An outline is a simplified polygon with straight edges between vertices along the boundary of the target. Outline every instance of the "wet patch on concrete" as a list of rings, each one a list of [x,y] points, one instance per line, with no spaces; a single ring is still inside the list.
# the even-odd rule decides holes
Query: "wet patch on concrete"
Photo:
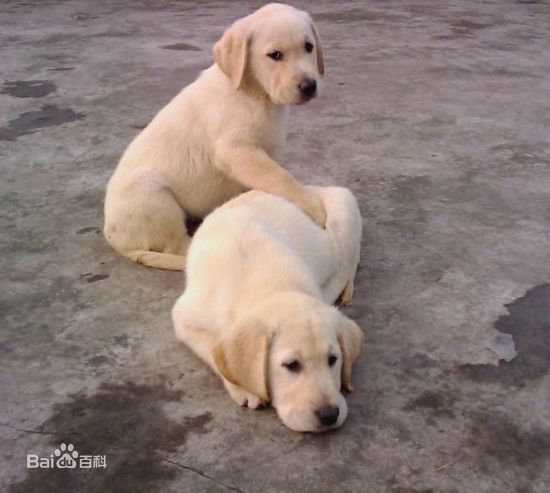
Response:
[[[86,365],[88,366],[97,367],[99,366],[108,364],[112,362],[111,358],[108,357],[104,355],[98,355],[90,358],[86,361]]]
[[[456,400],[456,396],[449,392],[444,392],[440,390],[428,390],[425,391],[417,397],[409,401],[406,405],[402,407],[402,410],[407,411],[415,411],[422,410],[428,412],[431,417],[438,417],[445,416],[450,418],[454,417],[453,406]]]
[[[424,378],[426,373],[430,371],[431,369],[439,366],[438,362],[429,356],[423,353],[416,353],[411,356],[404,359],[402,365],[403,370],[406,375],[408,375],[419,378]]]
[[[398,22],[406,19],[406,16],[384,12],[378,12],[369,10],[362,8],[354,8],[346,10],[336,10],[315,14],[313,15],[314,21],[325,21],[341,23],[342,22],[348,23],[355,22],[377,22],[381,21],[392,22]]]
[[[430,269],[426,271],[424,271],[421,275],[421,277],[424,282],[428,284],[435,283],[439,282],[441,280],[445,273],[443,270],[435,269]]]
[[[58,276],[41,285],[34,282],[32,290],[13,293],[12,297],[6,296],[0,300],[0,312],[5,319],[10,318],[25,320],[22,315],[27,314],[33,310],[38,310],[49,307],[57,302],[64,304],[79,300],[80,292],[74,285],[74,280],[63,276]],[[32,272],[28,276],[21,272],[9,277],[11,281],[27,282],[36,280],[36,272]],[[31,330],[30,326],[25,330]]]
[[[58,242],[53,238],[41,233],[37,228],[34,230],[23,230],[17,229],[16,225],[10,224],[3,229],[3,236],[0,249],[3,253],[38,253],[53,252],[57,250],[58,246]]]
[[[183,43],[176,43],[162,46],[161,48],[170,50],[183,51],[202,51],[199,47],[186,43],[181,42]]]
[[[532,477],[536,477],[550,457],[550,434],[548,430],[534,428],[530,430],[523,430],[506,416],[494,413],[480,413],[473,413],[469,431],[468,444],[478,450],[476,461],[477,466],[485,472],[491,474],[502,468],[512,469],[518,466],[527,474]]]
[[[387,194],[388,198],[392,200],[393,207],[387,211],[387,215],[384,219],[379,221],[379,224],[393,228],[399,228],[402,235],[405,231],[410,234],[418,234],[425,229],[428,220],[426,212],[423,206],[423,202],[424,198],[429,196],[429,192],[432,186],[431,178],[427,176],[409,176],[399,175],[391,179],[391,188]]]
[[[486,75],[494,77],[494,76],[512,78],[520,78],[541,79],[544,77],[542,76],[531,72],[518,70],[513,70],[502,66],[492,67],[492,68],[477,70],[476,73],[480,75]]]
[[[81,274],[81,278],[85,280],[88,283],[92,283],[110,278],[108,274],[103,274],[83,273],[85,274]]]
[[[395,483],[395,479],[388,481],[388,485],[391,489],[390,488],[391,493],[436,493],[436,491],[431,488],[425,488],[419,489],[408,487],[391,487]],[[450,490],[445,490],[450,493],[454,493],[458,490],[448,489]]]
[[[550,151],[547,143],[531,144],[527,144],[514,141],[511,141],[491,146],[489,151],[499,165],[499,171],[506,167],[513,169],[520,167],[524,168],[526,167],[521,165],[542,165],[550,162]]]
[[[57,469],[31,469],[24,480],[11,486],[10,492],[93,491],[159,491],[165,483],[176,478],[182,468],[164,458],[163,453],[173,453],[184,444],[189,434],[203,434],[208,432],[208,425],[212,419],[209,412],[188,418],[178,423],[168,418],[162,409],[163,404],[180,401],[183,396],[182,391],[170,389],[165,383],[150,385],[127,382],[123,384],[102,384],[96,392],[90,395],[80,392],[72,395],[69,401],[54,405],[54,414],[41,427],[40,432],[52,434],[51,443],[52,449],[62,443],[71,443],[81,455],[106,455],[107,469],[94,469],[92,474],[86,469],[63,470]]]
[[[56,90],[56,85],[50,81],[40,80],[31,80],[27,81],[19,81],[7,82],[4,84],[0,93],[5,94],[19,98],[42,98]]]
[[[78,21],[83,20],[91,20],[100,18],[100,16],[88,13],[85,13],[77,12],[70,15],[70,17],[74,20]]]
[[[69,204],[84,209],[89,209],[94,210],[104,202],[105,191],[104,187],[98,187],[96,188],[90,188],[80,192],[74,195],[69,198]]]
[[[450,25],[452,29],[458,29],[472,31],[483,29],[490,26],[490,24],[483,24],[464,19],[451,23]]]
[[[478,31],[492,26],[492,24],[484,24],[465,19],[460,19],[462,20],[455,21],[450,24],[451,31],[449,34],[434,36],[435,39],[450,40],[454,40],[464,38],[471,38],[475,36]]]
[[[126,335],[125,334],[118,336],[114,337],[114,339],[115,343],[121,347],[126,348],[130,347],[129,346],[129,337]]]
[[[547,374],[550,368],[550,306],[550,283],[545,283],[537,286],[527,291],[523,297],[517,299],[506,306],[509,314],[500,317],[494,324],[496,330],[513,336],[518,356],[509,362],[501,361],[499,366],[466,364],[459,367],[459,372],[470,379],[481,382],[494,382],[504,385],[524,386],[528,380],[532,380],[540,378]]]
[[[12,352],[12,350],[5,342],[1,342],[0,340],[0,354],[4,354],[4,355],[8,354]]]
[[[436,76],[459,77],[463,77],[468,76],[472,74],[472,70],[464,67],[456,66],[450,66],[442,66],[428,67],[427,72]]]
[[[60,125],[85,118],[85,114],[76,112],[70,108],[61,108],[54,105],[43,105],[40,110],[22,113],[19,117],[8,122],[8,127],[0,127],[0,140],[14,140],[20,136],[34,133],[36,131],[43,128]]]
[[[101,232],[101,229],[97,227],[93,226],[95,227],[85,227],[77,231],[76,234],[80,235],[92,232],[98,234],[102,233]]]
[[[69,66],[59,66],[61,67],[57,67],[47,68],[48,71],[70,71],[75,69],[75,67]]]

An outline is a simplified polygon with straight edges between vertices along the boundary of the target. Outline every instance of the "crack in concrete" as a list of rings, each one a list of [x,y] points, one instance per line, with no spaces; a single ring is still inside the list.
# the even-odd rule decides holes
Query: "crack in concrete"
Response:
[[[50,435],[78,435],[78,433],[72,432],[62,433],[56,432],[52,432],[37,430],[26,429],[17,427],[8,423],[0,423],[0,426],[4,427],[8,427],[20,432],[25,433],[37,434]]]

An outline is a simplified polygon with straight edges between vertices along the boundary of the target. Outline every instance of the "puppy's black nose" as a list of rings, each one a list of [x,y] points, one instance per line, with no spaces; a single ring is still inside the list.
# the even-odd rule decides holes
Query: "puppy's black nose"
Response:
[[[322,425],[329,426],[335,424],[339,416],[339,409],[337,406],[333,406],[327,405],[329,406],[323,406],[317,409],[316,413]]]
[[[316,80],[312,79],[303,79],[298,85],[298,87],[301,93],[304,98],[310,98],[314,96],[316,92],[317,86]]]

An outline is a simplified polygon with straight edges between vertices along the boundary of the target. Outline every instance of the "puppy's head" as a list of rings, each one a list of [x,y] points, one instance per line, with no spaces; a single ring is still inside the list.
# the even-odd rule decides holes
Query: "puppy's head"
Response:
[[[228,336],[213,350],[214,360],[221,374],[228,380],[265,400],[270,400],[284,424],[295,431],[321,432],[340,427],[347,417],[347,405],[340,389],[352,390],[350,379],[352,366],[361,351],[362,332],[354,322],[340,314],[335,308],[328,306],[313,298],[296,293],[287,293],[273,297],[259,305],[244,319],[238,322]]]
[[[320,38],[316,28],[308,14],[287,5],[274,3],[267,5],[248,16],[235,22],[215,45],[213,50],[216,63],[230,79],[236,89],[248,86],[259,88],[274,104],[301,104],[315,97],[319,91],[320,79],[324,72],[324,63]]]

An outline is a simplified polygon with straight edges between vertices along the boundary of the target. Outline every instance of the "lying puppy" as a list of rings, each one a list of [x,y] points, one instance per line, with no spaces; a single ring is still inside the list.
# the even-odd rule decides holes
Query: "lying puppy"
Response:
[[[351,389],[351,368],[361,349],[362,333],[358,326],[331,306],[341,293],[344,304],[352,301],[353,283],[359,258],[362,225],[357,203],[349,190],[341,188],[312,188],[321,198],[327,213],[326,230],[319,228],[295,205],[279,197],[259,191],[251,191],[228,202],[207,217],[194,236],[187,259],[187,287],[171,311],[176,335],[221,376],[231,397],[240,405],[255,408],[270,400],[282,421],[295,431],[324,431],[341,426],[347,415],[347,406],[339,388]]]
[[[277,156],[285,141],[289,105],[301,104],[317,96],[320,76],[324,73],[323,55],[318,33],[308,14],[283,4],[271,4],[234,23],[214,46],[215,64],[203,72],[199,78],[177,95],[129,145],[108,184],[105,202],[105,237],[113,248],[130,259],[157,268],[183,270],[189,238],[185,225],[185,217],[203,218],[218,206],[247,189],[258,189],[282,196],[295,203],[320,226],[324,227],[326,215],[319,197],[301,185],[277,163]]]

